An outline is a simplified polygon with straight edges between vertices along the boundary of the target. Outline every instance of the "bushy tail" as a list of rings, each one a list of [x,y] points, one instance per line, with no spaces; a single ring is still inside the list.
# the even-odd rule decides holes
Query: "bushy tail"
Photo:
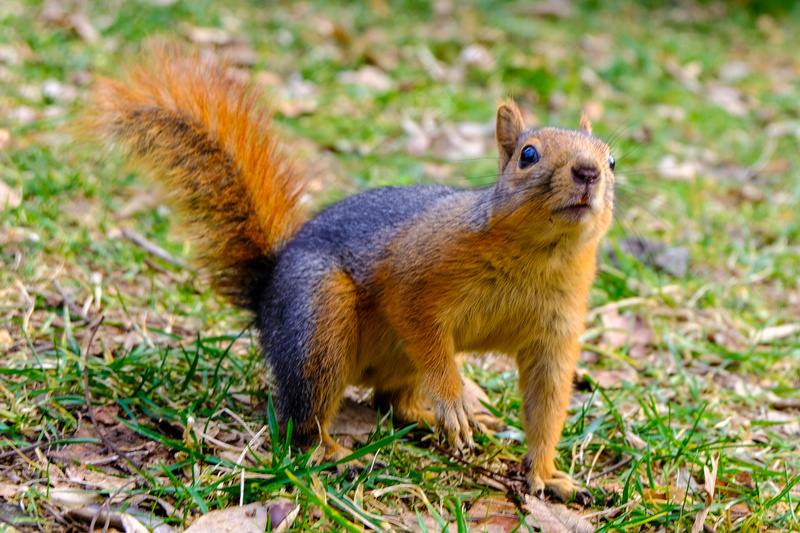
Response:
[[[164,47],[150,47],[146,61],[130,69],[122,81],[100,79],[92,100],[96,106],[88,121],[90,131],[122,148],[134,166],[145,170],[166,186],[188,223],[190,234],[197,244],[197,261],[211,272],[215,288],[239,306],[255,311],[259,290],[269,275],[277,251],[297,230],[306,216],[299,199],[305,182],[281,147],[270,124],[271,117],[259,102],[262,94],[231,73],[223,61],[213,62],[202,59],[197,55],[187,56]]]

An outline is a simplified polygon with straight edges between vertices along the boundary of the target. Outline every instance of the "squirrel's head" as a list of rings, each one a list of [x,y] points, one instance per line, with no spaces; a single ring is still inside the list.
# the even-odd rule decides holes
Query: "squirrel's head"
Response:
[[[526,129],[520,111],[513,102],[509,101],[497,108],[496,133],[499,151],[499,176],[495,188],[495,203],[493,217],[499,220],[503,217],[510,218],[520,231],[529,228],[543,238],[550,236],[558,238],[567,233],[590,238],[600,235],[606,231],[611,222],[614,198],[614,159],[607,144],[591,134],[591,124],[586,116],[581,117],[580,130],[570,130],[550,127]]]

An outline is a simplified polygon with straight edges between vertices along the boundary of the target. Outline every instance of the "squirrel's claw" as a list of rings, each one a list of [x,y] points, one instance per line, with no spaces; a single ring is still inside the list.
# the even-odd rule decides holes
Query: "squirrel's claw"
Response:
[[[453,448],[463,452],[465,448],[470,451],[474,451],[475,447],[474,441],[472,437],[472,429],[482,432],[483,429],[476,419],[469,404],[462,397],[452,401],[441,401],[437,403],[436,410],[436,416],[438,428],[446,434],[448,440]]]
[[[550,494],[560,501],[567,502],[573,500],[579,504],[585,506],[593,501],[593,496],[589,491],[563,472],[555,471],[550,478],[545,479],[530,472],[528,478],[529,488],[531,493],[541,499],[544,499],[545,494]]]

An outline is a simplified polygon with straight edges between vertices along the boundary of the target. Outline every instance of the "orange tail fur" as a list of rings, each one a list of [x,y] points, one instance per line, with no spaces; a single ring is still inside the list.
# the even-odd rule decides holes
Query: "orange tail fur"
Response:
[[[186,220],[198,246],[196,256],[200,264],[210,270],[215,288],[238,305],[252,310],[259,282],[268,276],[271,257],[298,229],[306,217],[299,199],[305,183],[292,161],[281,147],[270,123],[271,115],[259,103],[263,95],[230,73],[225,63],[207,61],[195,55],[187,56],[162,47],[150,47],[147,60],[129,70],[127,78],[120,81],[100,79],[93,100],[97,107],[89,119],[89,130],[122,148],[134,166],[144,169],[166,186]]]

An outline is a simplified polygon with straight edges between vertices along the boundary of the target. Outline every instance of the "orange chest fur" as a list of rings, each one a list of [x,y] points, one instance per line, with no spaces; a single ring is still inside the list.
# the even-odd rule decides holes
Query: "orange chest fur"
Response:
[[[456,288],[440,311],[439,320],[452,334],[457,350],[514,352],[534,342],[554,338],[575,338],[583,332],[589,287],[594,276],[593,254],[579,258],[573,258],[566,262],[557,257],[523,257],[513,270],[486,268],[472,280]]]

